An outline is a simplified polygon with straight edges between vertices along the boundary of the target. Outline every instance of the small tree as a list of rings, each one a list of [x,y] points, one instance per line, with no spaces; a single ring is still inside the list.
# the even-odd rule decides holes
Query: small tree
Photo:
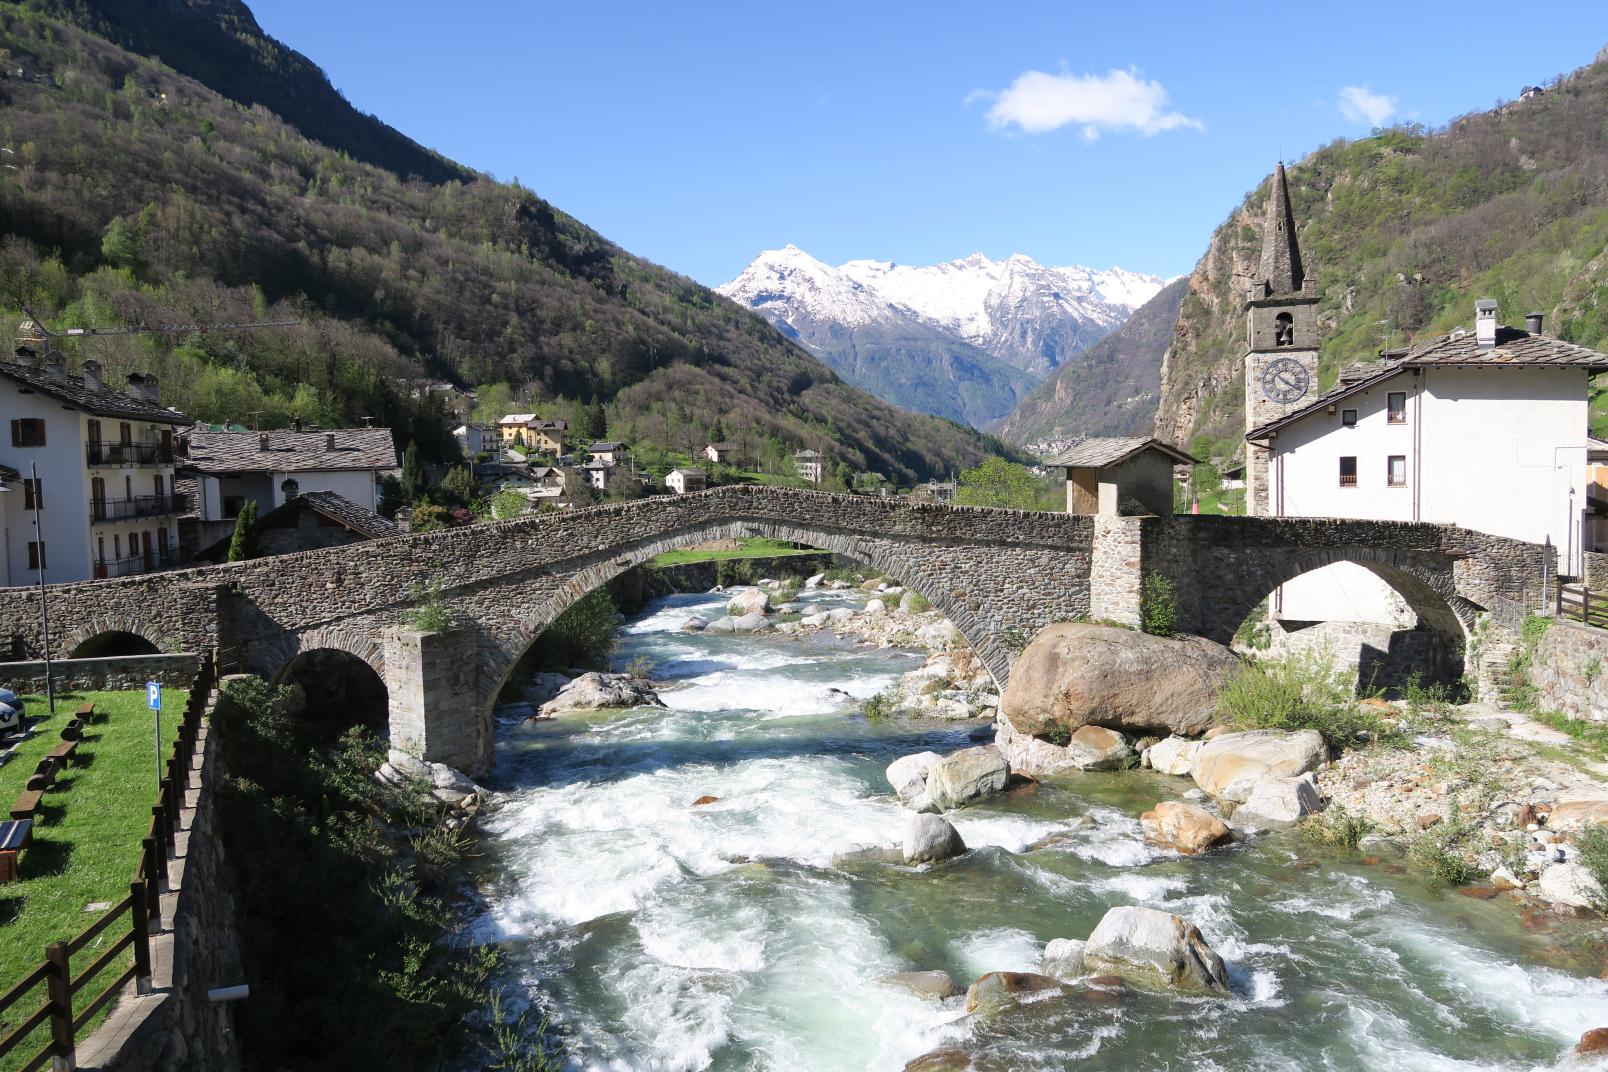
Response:
[[[1175,587],[1170,579],[1157,572],[1149,572],[1142,578],[1140,596],[1140,625],[1143,632],[1158,636],[1169,637],[1175,634],[1177,626],[1177,600]]]
[[[479,486],[466,467],[456,466],[450,469],[442,481],[441,489],[452,501],[465,505],[473,503],[479,496]]]
[[[428,488],[428,480],[419,459],[416,442],[410,442],[405,450],[401,474],[402,491],[405,501],[411,503],[416,502],[424,496]]]
[[[505,520],[520,516],[528,511],[530,501],[522,494],[513,490],[503,490],[490,499],[490,516],[495,520]]]
[[[228,562],[243,561],[260,556],[260,531],[257,518],[257,505],[255,500],[248,499],[242,507],[237,517],[228,552]]]
[[[421,502],[414,506],[410,515],[410,531],[417,533],[439,531],[451,527],[451,515],[444,507],[426,502]]]

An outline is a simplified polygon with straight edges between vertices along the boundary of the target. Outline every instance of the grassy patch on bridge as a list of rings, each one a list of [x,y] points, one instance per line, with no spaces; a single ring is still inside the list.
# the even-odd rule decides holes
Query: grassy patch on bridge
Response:
[[[18,881],[0,886],[0,992],[43,960],[47,943],[74,937],[98,917],[97,902],[114,903],[128,894],[156,794],[156,748],[153,722],[142,691],[58,693],[55,717],[50,717],[43,696],[24,697],[34,732],[0,769],[0,800],[7,808],[22,793],[39,760],[60,741],[60,732],[82,703],[93,702],[106,716],[86,728],[72,766],[61,771],[39,806],[31,845],[21,856]],[[166,761],[189,694],[185,690],[164,689],[161,754]],[[114,927],[74,958],[75,970],[89,963],[104,944],[115,941],[122,928]],[[41,1033],[37,1042],[0,1061],[0,1069],[16,1068],[44,1041]],[[20,1014],[31,1013],[44,999],[43,991],[14,1010]],[[80,1000],[89,1000],[100,988],[93,983]]]
[[[778,557],[820,553],[816,550],[808,548],[801,549],[788,542],[761,537],[751,537],[740,540],[737,549],[707,550],[685,549],[666,552],[655,557],[649,564],[658,567],[713,561]]]

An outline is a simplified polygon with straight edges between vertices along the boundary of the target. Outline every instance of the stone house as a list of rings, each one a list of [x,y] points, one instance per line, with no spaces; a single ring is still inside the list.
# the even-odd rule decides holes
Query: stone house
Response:
[[[703,453],[706,460],[712,464],[736,464],[735,460],[737,451],[736,444],[728,442],[707,443]]]
[[[1175,489],[1174,466],[1196,464],[1193,456],[1152,437],[1099,437],[1084,440],[1050,463],[1066,469],[1067,513],[1078,515],[1132,516],[1147,514],[1165,516],[1174,513]]]
[[[401,531],[393,522],[333,492],[315,491],[295,496],[259,519],[260,545],[263,556],[285,554],[337,546],[396,535]],[[233,532],[197,553],[197,558],[215,562],[226,561]]]
[[[600,461],[612,467],[622,465],[627,458],[628,449],[624,444],[611,441],[599,441],[591,444],[588,449],[589,458],[593,461]]]

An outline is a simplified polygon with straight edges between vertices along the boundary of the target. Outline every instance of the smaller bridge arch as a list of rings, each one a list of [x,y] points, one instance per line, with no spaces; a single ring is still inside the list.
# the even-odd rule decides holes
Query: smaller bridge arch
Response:
[[[88,658],[119,655],[156,654],[171,650],[145,621],[137,621],[125,616],[105,615],[81,621],[67,631],[60,644],[70,658]]]

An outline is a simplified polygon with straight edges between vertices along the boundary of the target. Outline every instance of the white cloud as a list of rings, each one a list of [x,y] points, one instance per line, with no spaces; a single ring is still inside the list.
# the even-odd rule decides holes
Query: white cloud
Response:
[[[1091,140],[1108,131],[1137,131],[1147,136],[1182,127],[1204,128],[1201,122],[1177,112],[1166,111],[1167,91],[1157,82],[1142,78],[1137,70],[1113,70],[1105,75],[1054,74],[1033,70],[1022,73],[1010,86],[999,92],[977,91],[966,100],[985,99],[992,101],[986,117],[995,129],[1014,127],[1028,134],[1045,133],[1070,125],[1081,126],[1083,135]]]
[[[1343,87],[1339,92],[1339,107],[1344,117],[1353,122],[1366,123],[1371,127],[1379,127],[1396,112],[1396,99],[1390,96],[1373,93],[1367,85]]]

